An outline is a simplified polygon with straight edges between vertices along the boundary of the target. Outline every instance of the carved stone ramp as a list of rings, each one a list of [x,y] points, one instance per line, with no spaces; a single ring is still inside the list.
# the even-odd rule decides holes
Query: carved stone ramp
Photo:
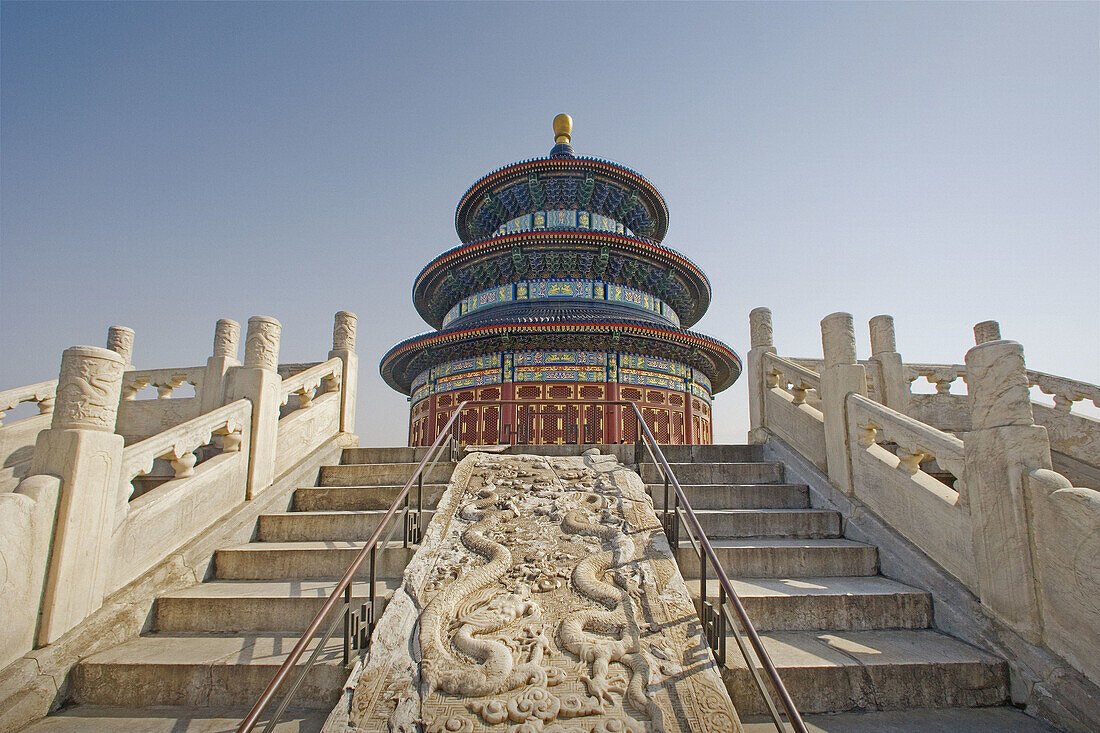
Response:
[[[339,466],[323,467],[319,486],[297,488],[285,511],[259,515],[252,542],[215,551],[207,581],[159,596],[150,613],[150,632],[83,660],[68,679],[69,707],[31,725],[26,731],[153,731],[166,733],[232,731],[257,699],[352,560],[421,457],[414,448],[344,450]],[[319,732],[348,675],[342,663],[342,641],[338,636],[327,645],[278,731]],[[390,598],[413,551],[397,544],[380,552],[378,589],[383,599]],[[433,507],[455,464],[438,465],[436,483],[425,485],[426,504]],[[353,583],[353,598],[366,600],[370,590],[367,578]]]
[[[694,608],[640,478],[610,455],[589,451],[581,457],[473,453],[459,463],[417,553],[378,626],[364,664],[352,676],[349,720],[325,730],[402,731],[424,730],[428,733],[644,733],[700,731],[730,733],[742,728],[702,633]]]
[[[813,731],[1025,731],[1038,733],[1054,730],[1004,705],[1008,699],[1007,668],[1003,660],[934,629],[933,601],[929,593],[879,575],[877,547],[844,538],[841,517],[834,512],[811,509],[807,487],[785,483],[783,463],[764,462],[760,446],[708,446],[708,454],[670,457],[674,471],[702,521],[799,710],[807,715]],[[729,694],[744,717],[765,713],[765,707],[731,638],[723,672]],[[677,553],[690,593],[699,595],[697,558],[685,541]],[[642,472],[659,503],[664,487],[650,464]],[[711,573],[705,592],[714,601],[719,589]],[[745,729],[760,733],[775,727],[755,722]]]

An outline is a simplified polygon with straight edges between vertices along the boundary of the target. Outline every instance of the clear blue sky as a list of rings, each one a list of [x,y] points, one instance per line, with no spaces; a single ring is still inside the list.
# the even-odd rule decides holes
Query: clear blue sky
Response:
[[[143,368],[200,364],[209,355],[215,319],[273,315],[284,323],[282,361],[321,360],[330,346],[332,313],[345,308],[360,314],[360,434],[365,445],[405,442],[408,404],[378,378],[377,361],[393,343],[426,329],[409,298],[414,277],[431,257],[455,245],[454,206],[471,182],[501,164],[548,153],[554,114],[571,113],[577,151],[627,163],[660,187],[672,211],[667,242],[709,273],[715,299],[697,328],[747,352],[747,312],[759,304],[772,307],[780,354],[820,355],[818,321],[835,310],[853,311],[865,357],[867,318],[881,312],[895,315],[902,356],[914,361],[962,361],[975,321],[999,318],[1005,336],[1022,342],[1031,367],[1100,383],[1100,132],[1100,3],[389,4],[5,3],[0,11],[0,195],[0,390],[56,376],[61,350],[73,344],[103,344],[107,325],[126,324],[137,331],[134,363]],[[747,424],[744,380],[716,400],[716,440],[741,443]]]

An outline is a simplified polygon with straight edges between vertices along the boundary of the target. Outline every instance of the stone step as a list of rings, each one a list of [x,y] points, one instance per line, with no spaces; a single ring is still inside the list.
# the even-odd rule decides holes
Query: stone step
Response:
[[[769,484],[782,483],[784,479],[784,465],[779,462],[733,462],[721,463],[710,462],[706,463],[670,463],[670,467],[682,486],[693,484]],[[656,466],[648,460],[642,464],[641,476],[646,483],[662,483],[662,477]]]
[[[841,518],[839,512],[824,510],[794,509],[732,509],[728,510],[700,510],[696,513],[704,532],[711,539],[760,537],[823,538],[840,536]]]
[[[317,541],[313,542],[259,542],[216,550],[214,558],[215,578],[225,580],[268,580],[306,578],[341,578],[365,544],[361,542],[343,541]],[[376,577],[387,578],[399,577],[415,551],[415,547],[403,548],[400,542],[395,542],[377,553]],[[369,577],[369,559],[362,564],[356,577],[362,578]]]
[[[402,447],[369,447],[345,448],[341,454],[341,465],[356,464],[387,463],[418,463],[429,452],[429,447]],[[447,456],[445,450],[439,456],[444,460]]]
[[[302,631],[308,626],[336,585],[336,580],[294,579],[278,581],[210,581],[158,597],[155,606],[155,626],[158,631],[189,632]],[[379,611],[400,583],[400,577],[376,581],[376,595]],[[352,596],[356,609],[369,598],[369,582],[352,582]]]
[[[249,711],[249,707],[152,707],[144,708],[81,705],[65,708],[23,729],[23,733],[94,733],[124,731],[131,733],[228,733],[235,730]],[[291,710],[285,712],[273,729],[274,733],[319,733],[328,715],[328,710]],[[261,718],[256,730],[263,730],[270,717],[266,715]]]
[[[354,511],[388,509],[398,495],[404,484],[395,485],[391,484],[377,486],[303,487],[296,489],[292,504],[293,511]],[[434,508],[442,494],[447,487],[446,483],[426,483],[423,488],[422,500],[425,508]],[[414,507],[416,503],[417,488],[414,484],[410,493],[410,502]]]
[[[73,701],[77,703],[130,707],[151,706],[216,706],[249,707],[262,693],[299,638],[295,633],[220,634],[157,633],[137,638],[86,658],[75,667],[71,676]],[[332,708],[338,698],[347,674],[342,662],[342,637],[329,639],[295,696],[295,706],[302,709]]]
[[[715,444],[711,445],[660,445],[661,451],[669,463],[715,462],[753,462],[762,461],[764,457],[762,445]],[[648,450],[643,461],[650,461]]]
[[[860,577],[856,576],[785,579],[760,578],[756,579],[735,578],[731,581],[757,631],[822,630],[920,629],[930,627],[933,615],[932,599],[929,593],[880,576]],[[712,575],[707,577],[707,595],[711,602],[717,602],[719,583]],[[698,581],[688,583],[688,591],[698,598]]]
[[[396,484],[402,486],[413,474],[419,464],[411,462],[387,463],[321,466],[318,486],[375,486]],[[447,483],[454,469],[455,464],[442,462],[424,470],[424,483]]]
[[[750,578],[783,578],[861,576],[869,576],[878,574],[877,547],[845,539],[793,539],[755,538],[751,539],[722,539],[711,541],[720,561],[729,577]],[[699,573],[699,558],[685,536],[676,553],[681,573],[686,578],[697,578]]]
[[[965,707],[1002,705],[1008,701],[1007,663],[979,649],[932,630],[877,630],[869,631],[799,631],[762,633],[762,641],[800,713],[916,708]],[[733,639],[727,641],[726,666],[722,673],[734,704],[742,714],[766,713],[766,708]]]
[[[949,708],[933,709],[925,708],[900,711],[855,712],[827,714],[813,714],[803,717],[810,733],[960,733],[1058,733],[1058,729],[1009,706],[980,708]],[[770,718],[763,716],[743,716],[744,733],[775,733],[776,729]]]
[[[327,511],[275,513],[259,515],[256,539],[262,542],[288,542],[326,540],[366,541],[375,530],[386,510],[367,510],[363,511]],[[391,518],[391,528],[396,526],[394,538],[402,538],[404,519],[400,510]],[[421,527],[425,529],[435,511],[424,510]],[[410,519],[417,513],[411,510]]]
[[[787,508],[810,508],[808,487],[804,484],[780,484],[706,484],[682,485],[687,499],[695,510],[722,509]],[[647,488],[654,501],[655,507],[659,509],[664,505],[664,483],[647,484]],[[670,498],[674,494],[670,485]]]

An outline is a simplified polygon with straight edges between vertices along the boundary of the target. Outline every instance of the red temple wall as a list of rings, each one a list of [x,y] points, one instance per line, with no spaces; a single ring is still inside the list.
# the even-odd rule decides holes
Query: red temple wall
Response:
[[[463,444],[525,443],[529,444],[580,443],[622,443],[635,441],[637,427],[635,413],[630,407],[598,404],[606,400],[624,400],[637,403],[649,428],[660,444],[708,444],[712,442],[710,404],[689,393],[655,387],[614,383],[570,382],[513,382],[433,394],[420,400],[411,407],[409,445],[429,445],[462,401],[519,400],[522,404],[473,405],[467,408],[458,421],[458,440]]]

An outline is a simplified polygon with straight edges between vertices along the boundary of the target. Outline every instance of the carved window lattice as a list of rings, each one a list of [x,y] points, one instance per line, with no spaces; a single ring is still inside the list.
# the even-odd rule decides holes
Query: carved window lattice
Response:
[[[649,390],[646,395],[646,398],[649,403],[660,404],[665,404],[665,397],[662,392],[655,390]]]
[[[692,419],[693,437],[693,443],[703,443],[702,430],[702,423],[701,419],[698,415],[694,415]]]
[[[670,431],[670,424],[669,411],[665,410],[656,410],[654,434],[659,443],[668,444],[671,438]]]
[[[541,424],[541,443],[556,443],[559,439],[563,439],[563,430],[560,424],[564,422],[564,416],[562,406],[552,405],[547,405],[542,407]]]
[[[485,388],[478,391],[478,399],[485,400],[496,400],[501,398],[501,392],[500,388],[494,387],[492,388]]]
[[[672,412],[671,444],[682,444],[684,441],[684,426],[683,413],[679,412]]]
[[[437,413],[435,426],[429,431],[433,434],[432,437],[434,440],[435,435],[445,426],[450,417],[451,412],[447,410],[441,410]]]
[[[478,410],[468,410],[462,414],[460,419],[461,423],[460,442],[468,444],[479,442],[479,429],[479,417]]]
[[[494,444],[498,442],[499,438],[499,428],[500,408],[495,406],[484,407],[483,420],[482,442],[486,444]]]
[[[642,397],[642,390],[630,387],[625,387],[620,389],[620,396],[623,400],[634,401],[641,401]]]
[[[584,420],[583,427],[584,443],[605,443],[603,427],[603,407],[598,405],[588,405],[583,408],[583,414]]]
[[[517,442],[530,444],[535,442],[534,435],[532,415],[533,410],[531,406],[525,405],[520,405],[517,412]]]
[[[603,386],[595,385],[584,385],[579,388],[579,397],[583,400],[590,400],[603,399],[605,394]]]
[[[563,424],[563,438],[565,442],[575,444],[580,442],[579,410],[577,405],[572,404],[564,406],[565,417]]]
[[[537,385],[522,385],[517,390],[517,399],[537,399],[541,397],[541,387]]]
[[[704,403],[700,404],[699,412],[704,416],[709,416],[710,412],[709,406]]]
[[[682,395],[674,393],[668,395],[668,402],[670,405],[678,407],[684,405],[684,399]]]
[[[649,408],[643,408],[642,411],[643,418],[650,431],[656,436],[656,427],[657,415],[660,411]]]
[[[573,399],[573,389],[572,385],[550,385],[547,390],[547,397],[551,399]]]
[[[437,397],[437,407],[449,407],[452,403],[452,396],[448,394],[444,394]]]
[[[632,408],[627,406],[622,409],[622,440],[626,442],[632,442],[636,440],[637,436],[637,421],[636,414]]]
[[[701,411],[702,407],[701,402],[697,399],[693,398],[691,402],[694,411]]]
[[[474,398],[474,394],[473,390],[466,390],[459,392],[455,399],[456,399],[456,403],[464,401],[473,400]]]

